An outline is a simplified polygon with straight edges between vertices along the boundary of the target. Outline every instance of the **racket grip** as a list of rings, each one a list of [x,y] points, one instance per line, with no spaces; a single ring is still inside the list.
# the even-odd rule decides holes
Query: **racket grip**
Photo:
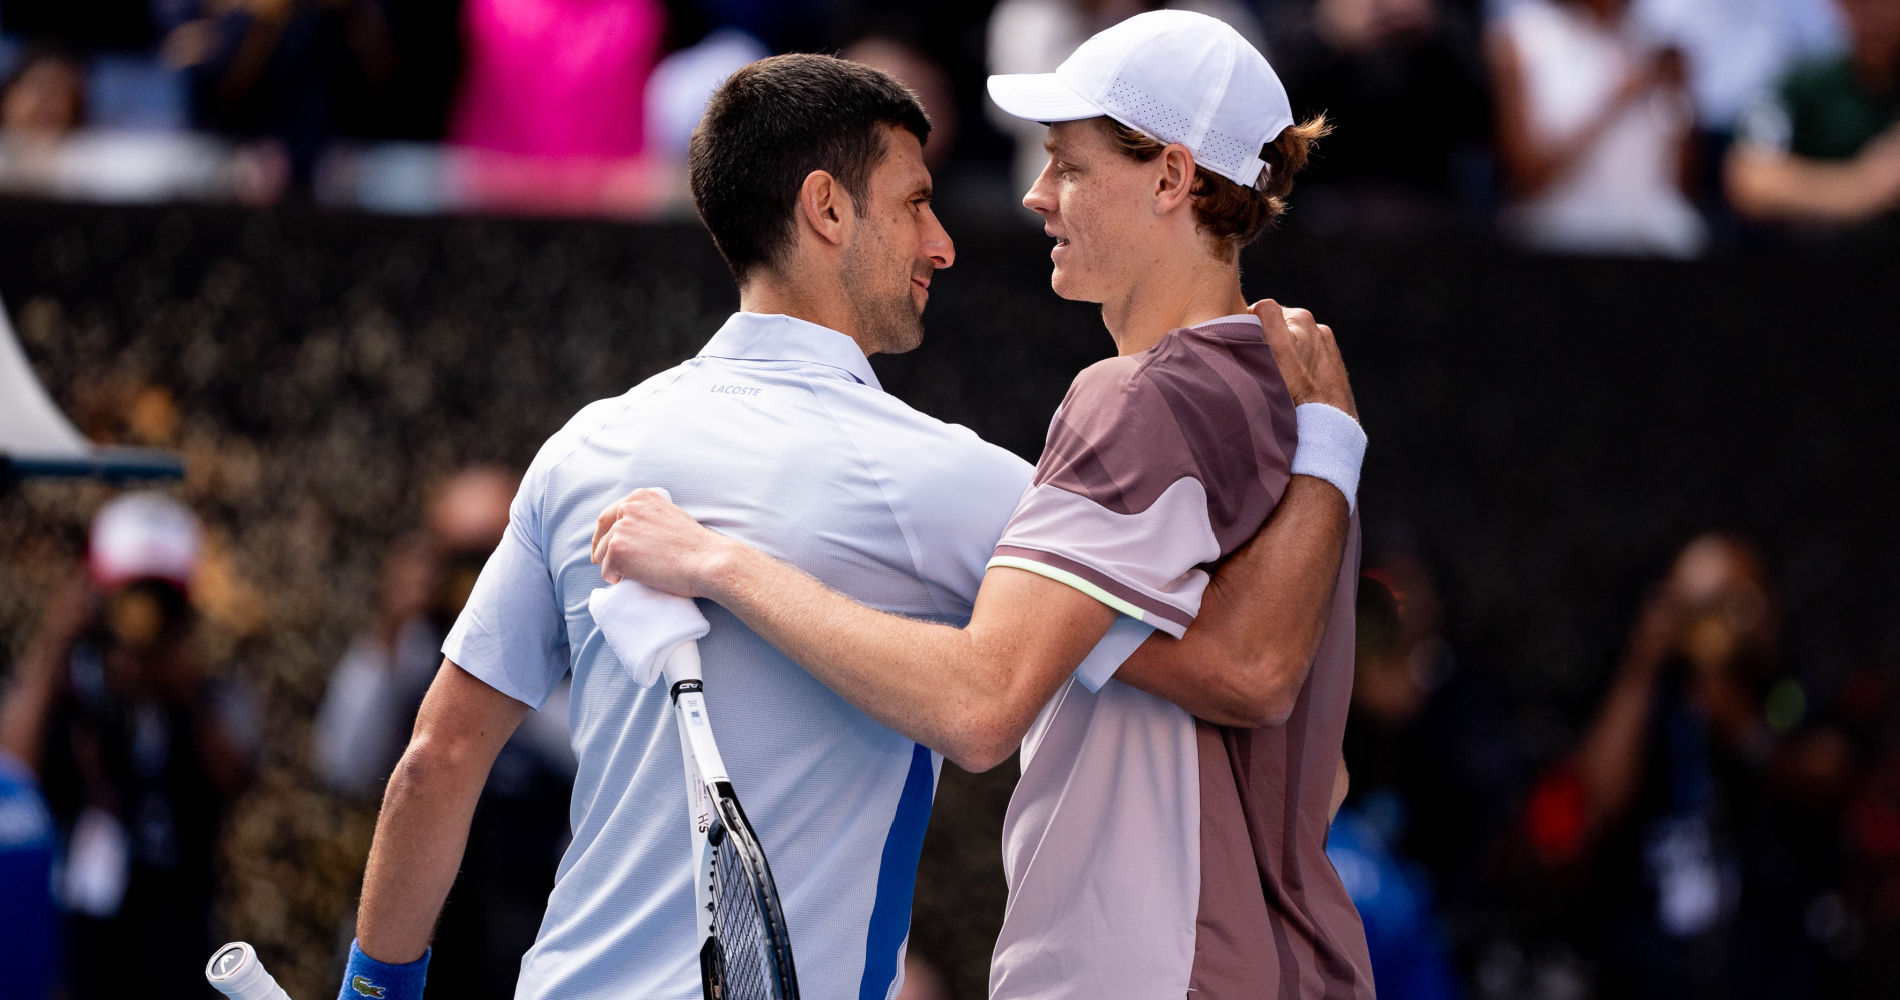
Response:
[[[698,681],[702,679],[702,670],[697,641],[689,639],[681,642],[664,652],[665,659],[662,664],[662,673],[668,687],[677,697],[677,685],[683,681]]]
[[[217,950],[206,965],[205,975],[210,985],[234,1000],[289,1000],[288,996],[261,964],[252,946],[244,942],[232,942]]]

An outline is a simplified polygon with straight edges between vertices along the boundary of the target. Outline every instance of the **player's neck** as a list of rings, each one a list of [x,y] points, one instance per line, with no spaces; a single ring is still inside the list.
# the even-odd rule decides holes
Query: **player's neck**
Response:
[[[1139,353],[1153,347],[1168,331],[1247,311],[1237,264],[1198,255],[1193,259],[1177,267],[1152,269],[1127,285],[1125,294],[1103,304],[1103,319],[1122,357]]]
[[[756,275],[740,287],[740,310],[747,312],[774,315],[785,315],[831,329],[851,338],[868,357],[872,353],[857,328],[857,317],[842,289],[834,286],[827,290],[821,290],[822,282],[789,280],[777,275]]]

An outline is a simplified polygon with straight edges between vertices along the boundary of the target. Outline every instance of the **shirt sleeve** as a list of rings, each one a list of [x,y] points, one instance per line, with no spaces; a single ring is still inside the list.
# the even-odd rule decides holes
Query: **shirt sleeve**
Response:
[[[989,564],[1031,571],[1073,587],[1134,620],[1178,638],[1197,614],[1208,577],[1206,567],[1252,536],[1286,488],[1294,442],[1291,404],[1264,342],[1245,349],[1179,339],[1139,367],[1116,358],[1081,373],[1054,419],[1032,488],[1023,496]]]
[[[543,475],[531,468],[512,504],[509,524],[499,545],[484,566],[464,608],[444,642],[442,653],[451,661],[500,692],[538,710],[569,669],[566,625],[540,538],[538,505]]]

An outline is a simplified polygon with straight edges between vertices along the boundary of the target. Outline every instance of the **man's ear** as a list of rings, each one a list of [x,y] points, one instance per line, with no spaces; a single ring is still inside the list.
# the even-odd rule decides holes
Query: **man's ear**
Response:
[[[819,238],[834,245],[840,245],[845,241],[847,229],[854,217],[854,211],[848,194],[840,183],[827,171],[815,170],[806,176],[799,190],[797,204],[800,218]]]
[[[1191,154],[1182,144],[1168,144],[1156,162],[1159,168],[1154,187],[1156,215],[1164,215],[1186,205],[1190,199],[1196,168]]]

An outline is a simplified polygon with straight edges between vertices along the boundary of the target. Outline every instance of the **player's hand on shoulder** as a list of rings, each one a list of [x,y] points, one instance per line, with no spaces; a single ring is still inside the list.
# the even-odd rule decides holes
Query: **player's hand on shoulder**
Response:
[[[610,584],[627,577],[659,590],[690,597],[705,596],[704,584],[726,538],[696,522],[690,515],[672,503],[664,489],[639,489],[607,507],[599,517],[592,544],[592,561],[602,567],[602,577]]]
[[[1318,322],[1310,311],[1299,308],[1284,308],[1272,299],[1263,299],[1249,308],[1262,322],[1264,337],[1272,350],[1295,405],[1312,402],[1329,404],[1358,420],[1358,415],[1347,372],[1331,328]]]

